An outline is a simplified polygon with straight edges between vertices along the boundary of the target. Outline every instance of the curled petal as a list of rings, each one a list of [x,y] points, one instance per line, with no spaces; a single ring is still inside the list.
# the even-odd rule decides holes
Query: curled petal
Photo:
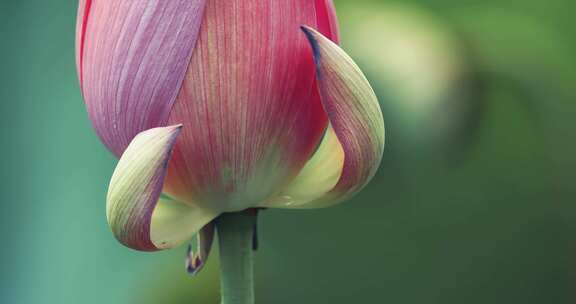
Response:
[[[355,63],[341,48],[318,32],[308,27],[302,27],[311,44],[316,62],[318,85],[323,104],[329,118],[331,127],[326,134],[320,147],[304,169],[287,188],[277,196],[269,200],[265,205],[271,207],[306,208],[318,208],[332,205],[349,198],[363,188],[373,177],[381,161],[384,145],[384,122],[376,96],[364,75]]]
[[[165,125],[183,80],[197,37],[204,11],[205,0],[183,0],[107,1],[81,0],[78,13],[77,36],[77,62],[82,90],[90,118],[98,134],[103,142],[116,156],[120,156],[130,142],[138,133],[148,129]]]
[[[187,272],[191,275],[195,275],[202,269],[206,262],[208,258],[212,245],[214,238],[215,230],[215,226],[212,221],[201,229],[197,236],[197,251],[194,253],[191,245],[189,245],[187,254],[186,263],[186,268]]]
[[[110,183],[107,199],[107,214],[108,222],[115,236],[122,244],[134,249],[144,251],[152,251],[174,247],[180,244],[199,230],[213,219],[218,214],[192,205],[188,205],[162,197],[160,198],[167,166],[177,137],[180,132],[181,126],[168,127],[151,129],[138,134],[130,144],[120,159]]]

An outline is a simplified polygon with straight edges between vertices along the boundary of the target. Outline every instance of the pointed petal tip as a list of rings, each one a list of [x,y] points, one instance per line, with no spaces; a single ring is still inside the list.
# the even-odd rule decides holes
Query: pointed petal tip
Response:
[[[313,29],[306,25],[301,25],[300,27],[302,31],[308,35],[312,30]]]
[[[196,254],[194,252],[191,244],[189,244],[187,250],[186,260],[185,263],[186,271],[189,275],[193,276],[197,275],[203,264],[201,258]]]
[[[178,134],[180,133],[182,128],[183,128],[183,124],[175,124],[170,126],[164,127],[165,130],[170,133]]]
[[[310,27],[306,25],[301,25],[300,27],[302,31],[303,31],[309,42],[312,48],[313,54],[315,61],[317,67],[319,64],[320,51],[320,47],[318,42],[318,38],[317,38],[319,34],[317,31]]]
[[[172,135],[172,136],[176,137],[181,133],[183,126],[183,124],[175,124],[177,125],[173,125],[166,127],[165,126],[166,131]]]
[[[196,276],[204,266],[204,261],[200,255],[199,253],[195,253],[192,251],[192,247],[193,246],[189,245],[185,264],[186,270],[187,273],[192,276]]]
[[[191,244],[188,245],[185,265],[187,273],[192,276],[196,276],[202,269],[205,265],[209,255],[212,245],[214,237],[214,228],[215,226],[211,223],[207,223],[199,232],[197,237],[198,247],[195,253]]]

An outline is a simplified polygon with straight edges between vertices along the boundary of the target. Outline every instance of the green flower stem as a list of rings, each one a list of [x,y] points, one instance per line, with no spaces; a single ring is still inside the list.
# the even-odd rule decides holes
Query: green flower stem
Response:
[[[256,212],[248,210],[243,212],[222,214],[218,219],[217,224],[220,254],[221,282],[221,292],[222,304],[255,304],[254,287],[254,270],[253,241],[254,231],[256,220]]]

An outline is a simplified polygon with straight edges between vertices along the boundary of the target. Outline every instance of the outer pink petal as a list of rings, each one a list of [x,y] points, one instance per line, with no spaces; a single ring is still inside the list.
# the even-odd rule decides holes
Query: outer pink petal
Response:
[[[318,31],[331,40],[336,43],[340,43],[340,37],[339,26],[335,7],[332,0],[315,0],[316,2],[317,19]]]
[[[76,61],[77,71],[80,81],[82,87],[82,61],[84,52],[83,51],[86,26],[89,16],[92,0],[80,0],[79,3],[77,15],[76,34]]]
[[[316,147],[327,123],[315,84],[313,59],[307,42],[299,30],[301,24],[315,25],[317,21],[315,1],[305,0],[278,1],[260,0],[210,0],[207,4],[205,18],[186,78],[170,118],[170,123],[184,123],[183,135],[175,150],[168,177],[172,195],[177,197],[190,196],[196,201],[223,203],[231,211],[249,207],[276,191],[299,171]]]
[[[119,157],[135,135],[144,130],[165,125],[186,71],[198,33],[206,0],[134,0],[126,1],[84,0],[80,2],[77,36],[77,59],[83,93],[90,117],[98,134],[106,146]]]

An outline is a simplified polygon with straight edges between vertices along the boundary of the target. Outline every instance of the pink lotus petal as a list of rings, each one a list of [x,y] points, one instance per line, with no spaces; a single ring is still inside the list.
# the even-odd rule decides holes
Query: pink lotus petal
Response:
[[[205,0],[169,0],[110,1],[84,0],[80,2],[77,36],[77,61],[80,74],[81,84],[89,115],[99,136],[107,147],[117,156],[121,154],[136,134],[144,130],[165,125],[189,63],[203,14]]]
[[[318,27],[318,31],[331,40],[336,43],[340,43],[340,38],[339,27],[335,7],[332,0],[316,0],[317,22]]]
[[[183,123],[185,127],[171,163],[167,183],[170,194],[182,199],[225,204],[229,211],[241,210],[264,199],[296,175],[314,151],[327,125],[327,119],[321,104],[314,75],[315,67],[308,43],[298,28],[303,24],[315,25],[318,19],[315,1],[305,0],[280,1],[258,0],[212,0],[207,3],[206,14],[186,78],[170,118],[170,123]],[[327,16],[327,6],[320,5],[322,16]]]
[[[76,60],[77,72],[79,76],[80,80],[80,85],[82,89],[82,63],[84,51],[84,42],[86,31],[86,25],[89,17],[89,13],[91,8],[92,0],[80,0],[78,8],[76,30]]]

